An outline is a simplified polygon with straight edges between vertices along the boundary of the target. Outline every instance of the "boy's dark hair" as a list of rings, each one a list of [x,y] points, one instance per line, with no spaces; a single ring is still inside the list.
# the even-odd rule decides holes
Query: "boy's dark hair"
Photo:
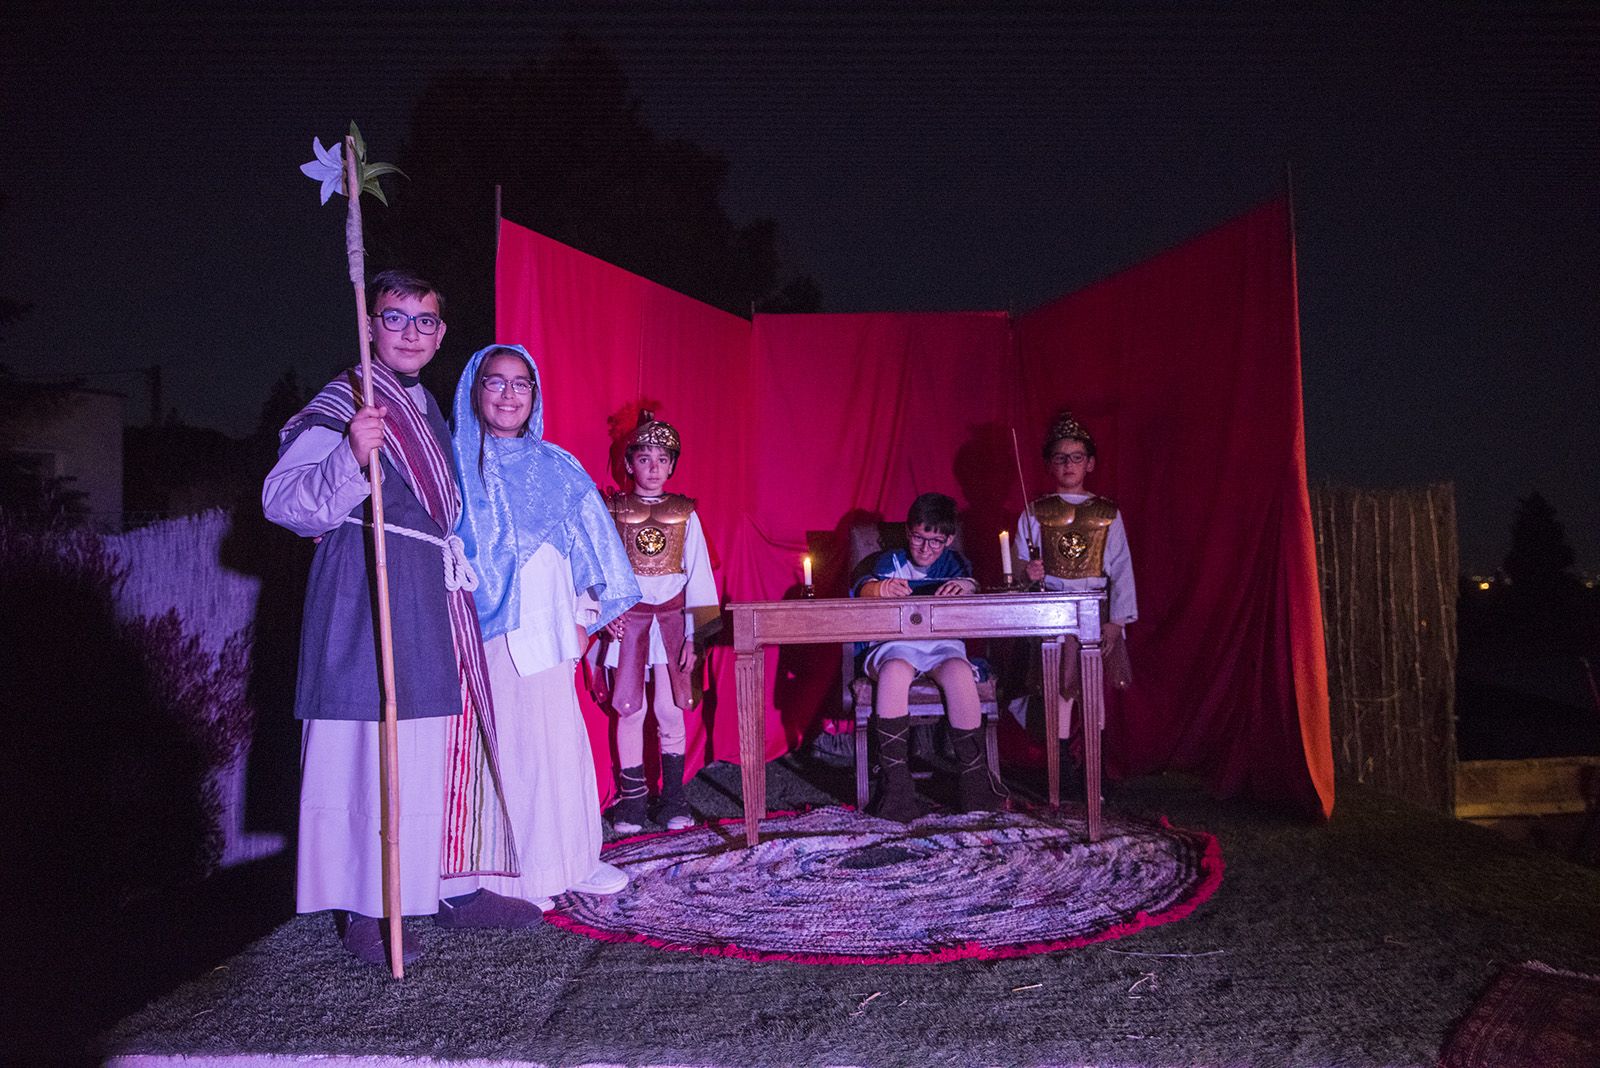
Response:
[[[957,526],[957,505],[954,499],[945,494],[933,492],[920,495],[913,502],[908,511],[906,522],[909,531],[922,527],[947,536],[955,534]]]
[[[403,269],[389,269],[374,275],[368,283],[366,296],[369,308],[375,308],[380,297],[385,293],[389,293],[421,299],[431,294],[436,299],[441,319],[445,311],[445,297],[433,283],[410,271]]]

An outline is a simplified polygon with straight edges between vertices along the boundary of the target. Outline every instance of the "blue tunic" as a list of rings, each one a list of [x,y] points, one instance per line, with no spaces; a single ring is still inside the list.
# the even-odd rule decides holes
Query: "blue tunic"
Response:
[[[851,590],[852,597],[869,581],[902,578],[907,580],[914,593],[930,594],[950,580],[971,577],[971,567],[964,555],[948,548],[925,569],[914,565],[904,549],[882,551],[874,561],[871,571],[860,579]],[[969,660],[964,643],[958,639],[908,639],[876,643],[866,648],[861,661],[861,672],[876,681],[884,664],[895,659],[907,661],[919,675],[930,672],[949,659]],[[975,678],[981,677],[975,666]]]
[[[296,718],[378,721],[382,713],[381,663],[376,632],[376,594],[371,527],[344,523],[322,536],[311,565],[304,610],[295,709]],[[389,532],[385,539],[394,651],[397,713],[400,720],[458,715],[462,710],[461,685],[446,597],[441,550],[437,545]],[[421,531],[439,539],[449,532],[440,529],[386,455],[382,461],[385,525]],[[446,457],[450,454],[449,430],[431,396],[427,397],[425,415]],[[317,424],[343,434],[347,427],[313,415],[295,433]],[[365,500],[349,513],[366,524],[371,522],[370,500]],[[288,438],[279,453],[295,439]]]

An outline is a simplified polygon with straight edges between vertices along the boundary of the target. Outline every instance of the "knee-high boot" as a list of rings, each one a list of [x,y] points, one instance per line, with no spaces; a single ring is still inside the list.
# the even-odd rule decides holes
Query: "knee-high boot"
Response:
[[[662,782],[658,819],[670,830],[678,830],[693,826],[694,820],[686,797],[684,779],[686,758],[684,754],[663,753],[661,754]]]
[[[957,794],[958,804],[963,812],[984,811],[1005,811],[1008,799],[991,779],[982,728],[958,729],[952,727],[950,733],[958,770]]]
[[[623,834],[635,833],[641,830],[647,817],[647,788],[643,765],[619,769],[618,785],[619,789],[618,798],[609,811],[614,830]]]
[[[907,824],[925,813],[916,796],[908,762],[910,723],[909,716],[886,721],[874,716],[874,725],[877,747],[877,792],[869,807],[869,814]]]

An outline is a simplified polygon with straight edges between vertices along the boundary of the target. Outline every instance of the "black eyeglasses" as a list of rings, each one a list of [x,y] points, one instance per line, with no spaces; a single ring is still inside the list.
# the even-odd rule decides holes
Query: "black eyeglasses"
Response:
[[[1086,463],[1089,458],[1087,454],[1079,452],[1070,454],[1062,453],[1054,454],[1050,458],[1052,464],[1062,466],[1074,465]]]
[[[918,533],[910,533],[908,537],[908,543],[914,547],[933,549],[941,549],[951,541],[951,536],[945,535],[925,535]]]
[[[514,394],[521,396],[529,395],[533,390],[533,382],[526,378],[514,378],[508,379],[502,376],[493,375],[481,378],[481,384],[486,391],[497,394],[504,393],[508,386]]]
[[[431,314],[409,315],[396,309],[388,309],[380,313],[375,313],[374,317],[379,318],[386,329],[392,332],[403,332],[409,324],[415,324],[417,330],[420,334],[430,336],[436,334],[443,320],[438,316]]]

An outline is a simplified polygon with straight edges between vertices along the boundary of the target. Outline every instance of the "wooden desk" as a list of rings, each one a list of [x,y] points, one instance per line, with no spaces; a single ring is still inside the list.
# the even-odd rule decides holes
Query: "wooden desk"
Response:
[[[1040,637],[1041,642],[1049,802],[1059,806],[1059,706],[1060,658],[1066,635],[1076,635],[1080,646],[1087,812],[1090,840],[1100,838],[1101,731],[1104,723],[1104,705],[1099,593],[996,593],[939,597],[809,599],[728,604],[733,621],[744,814],[747,845],[758,843],[758,821],[766,812],[764,646],[787,644],[812,644],[916,638]]]

